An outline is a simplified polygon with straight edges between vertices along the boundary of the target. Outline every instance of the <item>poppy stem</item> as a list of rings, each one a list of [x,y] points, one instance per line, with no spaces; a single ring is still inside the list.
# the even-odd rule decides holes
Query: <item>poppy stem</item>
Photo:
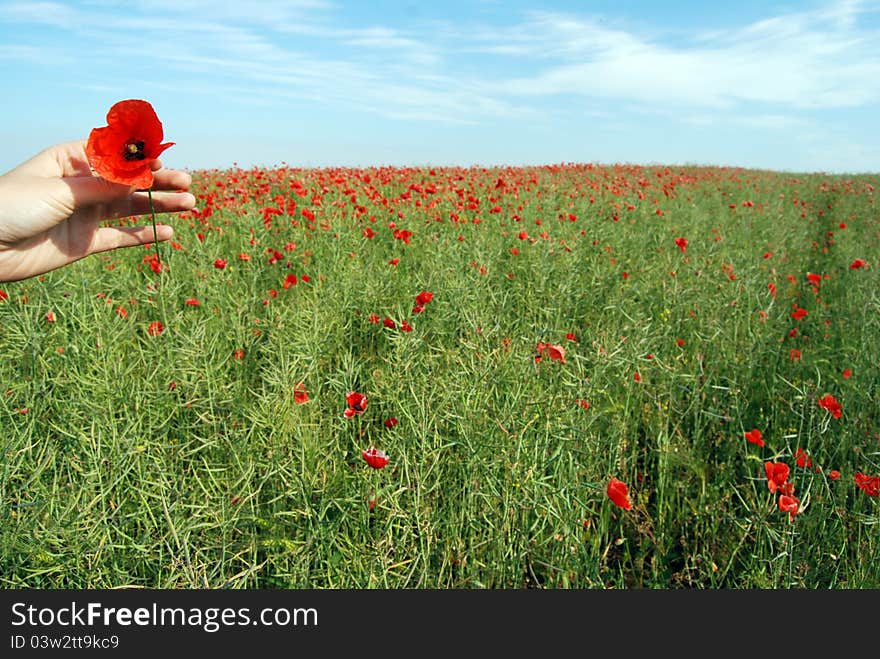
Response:
[[[151,217],[154,239],[154,244],[157,261],[157,265],[161,266],[161,258],[159,249],[159,245],[155,215],[155,211],[150,187],[147,191]]]

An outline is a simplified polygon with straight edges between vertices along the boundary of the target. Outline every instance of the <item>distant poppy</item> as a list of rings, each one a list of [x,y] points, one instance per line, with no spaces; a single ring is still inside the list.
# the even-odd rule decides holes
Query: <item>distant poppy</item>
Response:
[[[758,429],[754,429],[743,433],[748,442],[756,445],[760,447],[764,447],[765,443],[762,437],[762,432]]]
[[[536,347],[539,356],[536,360],[536,362],[540,361],[540,357],[546,352],[548,357],[552,360],[560,361],[561,363],[565,364],[565,349],[560,345],[552,345],[539,342]]]
[[[394,417],[390,417],[384,420],[384,426],[389,429],[395,427],[398,423],[398,419]]]
[[[131,99],[118,102],[111,107],[106,117],[108,126],[92,129],[85,148],[88,161],[97,174],[106,180],[143,189],[149,189],[153,183],[152,163],[168,148],[173,146],[173,142],[163,143],[163,128],[151,104],[143,100]]]
[[[52,323],[56,322],[56,317],[54,313],[55,312],[50,311],[45,314],[45,320],[50,323]]]
[[[880,496],[880,475],[870,476],[857,471],[854,476],[854,481],[857,487],[867,494],[869,496],[875,497]]]
[[[213,266],[217,269],[221,269],[219,270],[225,269],[227,265],[227,261],[226,260],[221,258],[218,258],[214,261]]]
[[[425,291],[419,293],[416,297],[416,304],[423,307],[433,300],[433,292],[423,292]]]
[[[297,404],[302,404],[308,402],[309,398],[309,395],[307,391],[303,382],[298,382],[294,388],[294,402]]]
[[[764,464],[768,488],[771,493],[775,493],[779,489],[784,489],[790,473],[790,469],[788,465],[784,463],[766,462]]]
[[[677,237],[674,242],[679,248],[682,253],[686,252],[688,241],[685,237]]]
[[[796,320],[799,320],[803,318],[808,315],[807,310],[799,307],[797,307],[794,312],[789,315]]]
[[[835,481],[839,479],[841,474],[839,470],[832,470],[828,472],[828,476],[830,480]]]
[[[8,295],[5,291],[1,290],[0,291],[0,301],[4,301],[8,299]]]
[[[793,521],[795,516],[798,512],[799,508],[799,501],[795,496],[782,494],[779,498],[778,503],[779,510],[785,512],[789,512],[790,516],[790,521]]]
[[[833,395],[827,394],[817,401],[818,405],[832,414],[835,419],[841,418],[842,414],[842,407]]]
[[[200,302],[198,299],[194,298],[189,298],[185,300],[185,305],[188,306],[196,306],[196,307],[200,306]]]
[[[858,269],[863,268],[867,266],[867,262],[863,259],[857,258],[849,265],[850,269]]]
[[[244,359],[245,354],[244,350],[239,348],[240,349],[235,349],[233,353],[233,357],[238,360],[240,360]]]
[[[632,504],[629,499],[628,494],[628,488],[626,484],[615,477],[612,477],[607,486],[606,491],[607,495],[616,506],[628,510],[632,508]]]
[[[848,368],[847,368],[842,371],[842,377],[845,379],[849,379],[852,375],[852,370]]]
[[[160,321],[154,321],[149,324],[147,331],[152,336],[157,336],[164,331],[164,324]]]
[[[800,447],[796,449],[794,456],[795,460],[797,466],[801,468],[810,468],[812,465],[812,461],[808,454],[804,449]]]
[[[345,418],[351,418],[357,414],[362,414],[367,406],[367,398],[364,394],[354,391],[352,391],[346,394],[346,402],[347,406],[344,412]]]
[[[366,450],[362,450],[362,456],[369,466],[375,469],[382,469],[388,464],[389,460],[385,453],[374,446],[370,446],[370,448]]]

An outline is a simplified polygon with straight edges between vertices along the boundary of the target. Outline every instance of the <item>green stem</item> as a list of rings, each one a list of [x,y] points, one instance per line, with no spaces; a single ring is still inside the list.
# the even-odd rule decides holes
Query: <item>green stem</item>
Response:
[[[147,189],[149,204],[150,208],[152,225],[154,237],[154,245],[157,259],[157,263],[161,266],[161,258],[157,233],[157,228],[155,216],[155,212],[152,198],[151,189]]]

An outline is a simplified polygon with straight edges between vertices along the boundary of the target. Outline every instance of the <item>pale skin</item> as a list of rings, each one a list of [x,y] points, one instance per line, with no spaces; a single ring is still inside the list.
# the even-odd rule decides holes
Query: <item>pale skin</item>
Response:
[[[85,154],[85,140],[55,145],[44,150],[29,160],[0,176],[0,282],[17,281],[45,273],[69,264],[92,254],[154,242],[154,231],[151,223],[141,226],[101,226],[106,222],[125,217],[151,214],[147,193],[125,185],[109,182],[93,174]],[[180,170],[163,169],[160,160],[152,162],[154,181],[151,191],[155,213],[173,213],[193,209],[196,198],[188,192],[192,176]],[[170,240],[174,234],[171,226],[157,223],[156,236],[160,242]]]

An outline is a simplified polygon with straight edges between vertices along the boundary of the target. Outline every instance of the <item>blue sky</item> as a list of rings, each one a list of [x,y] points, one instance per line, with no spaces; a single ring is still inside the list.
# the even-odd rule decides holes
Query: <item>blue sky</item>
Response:
[[[92,127],[101,126],[112,103],[129,97],[150,100],[162,120],[167,140],[177,143],[162,156],[166,166],[192,169],[234,166],[515,165],[571,162],[728,165],[802,172],[880,172],[880,0],[683,2],[621,0],[588,2],[453,1],[437,2],[360,2],[336,0],[264,0],[260,2],[181,0],[52,2],[0,0],[0,76],[4,91],[0,109],[0,173],[52,143],[86,137]]]

